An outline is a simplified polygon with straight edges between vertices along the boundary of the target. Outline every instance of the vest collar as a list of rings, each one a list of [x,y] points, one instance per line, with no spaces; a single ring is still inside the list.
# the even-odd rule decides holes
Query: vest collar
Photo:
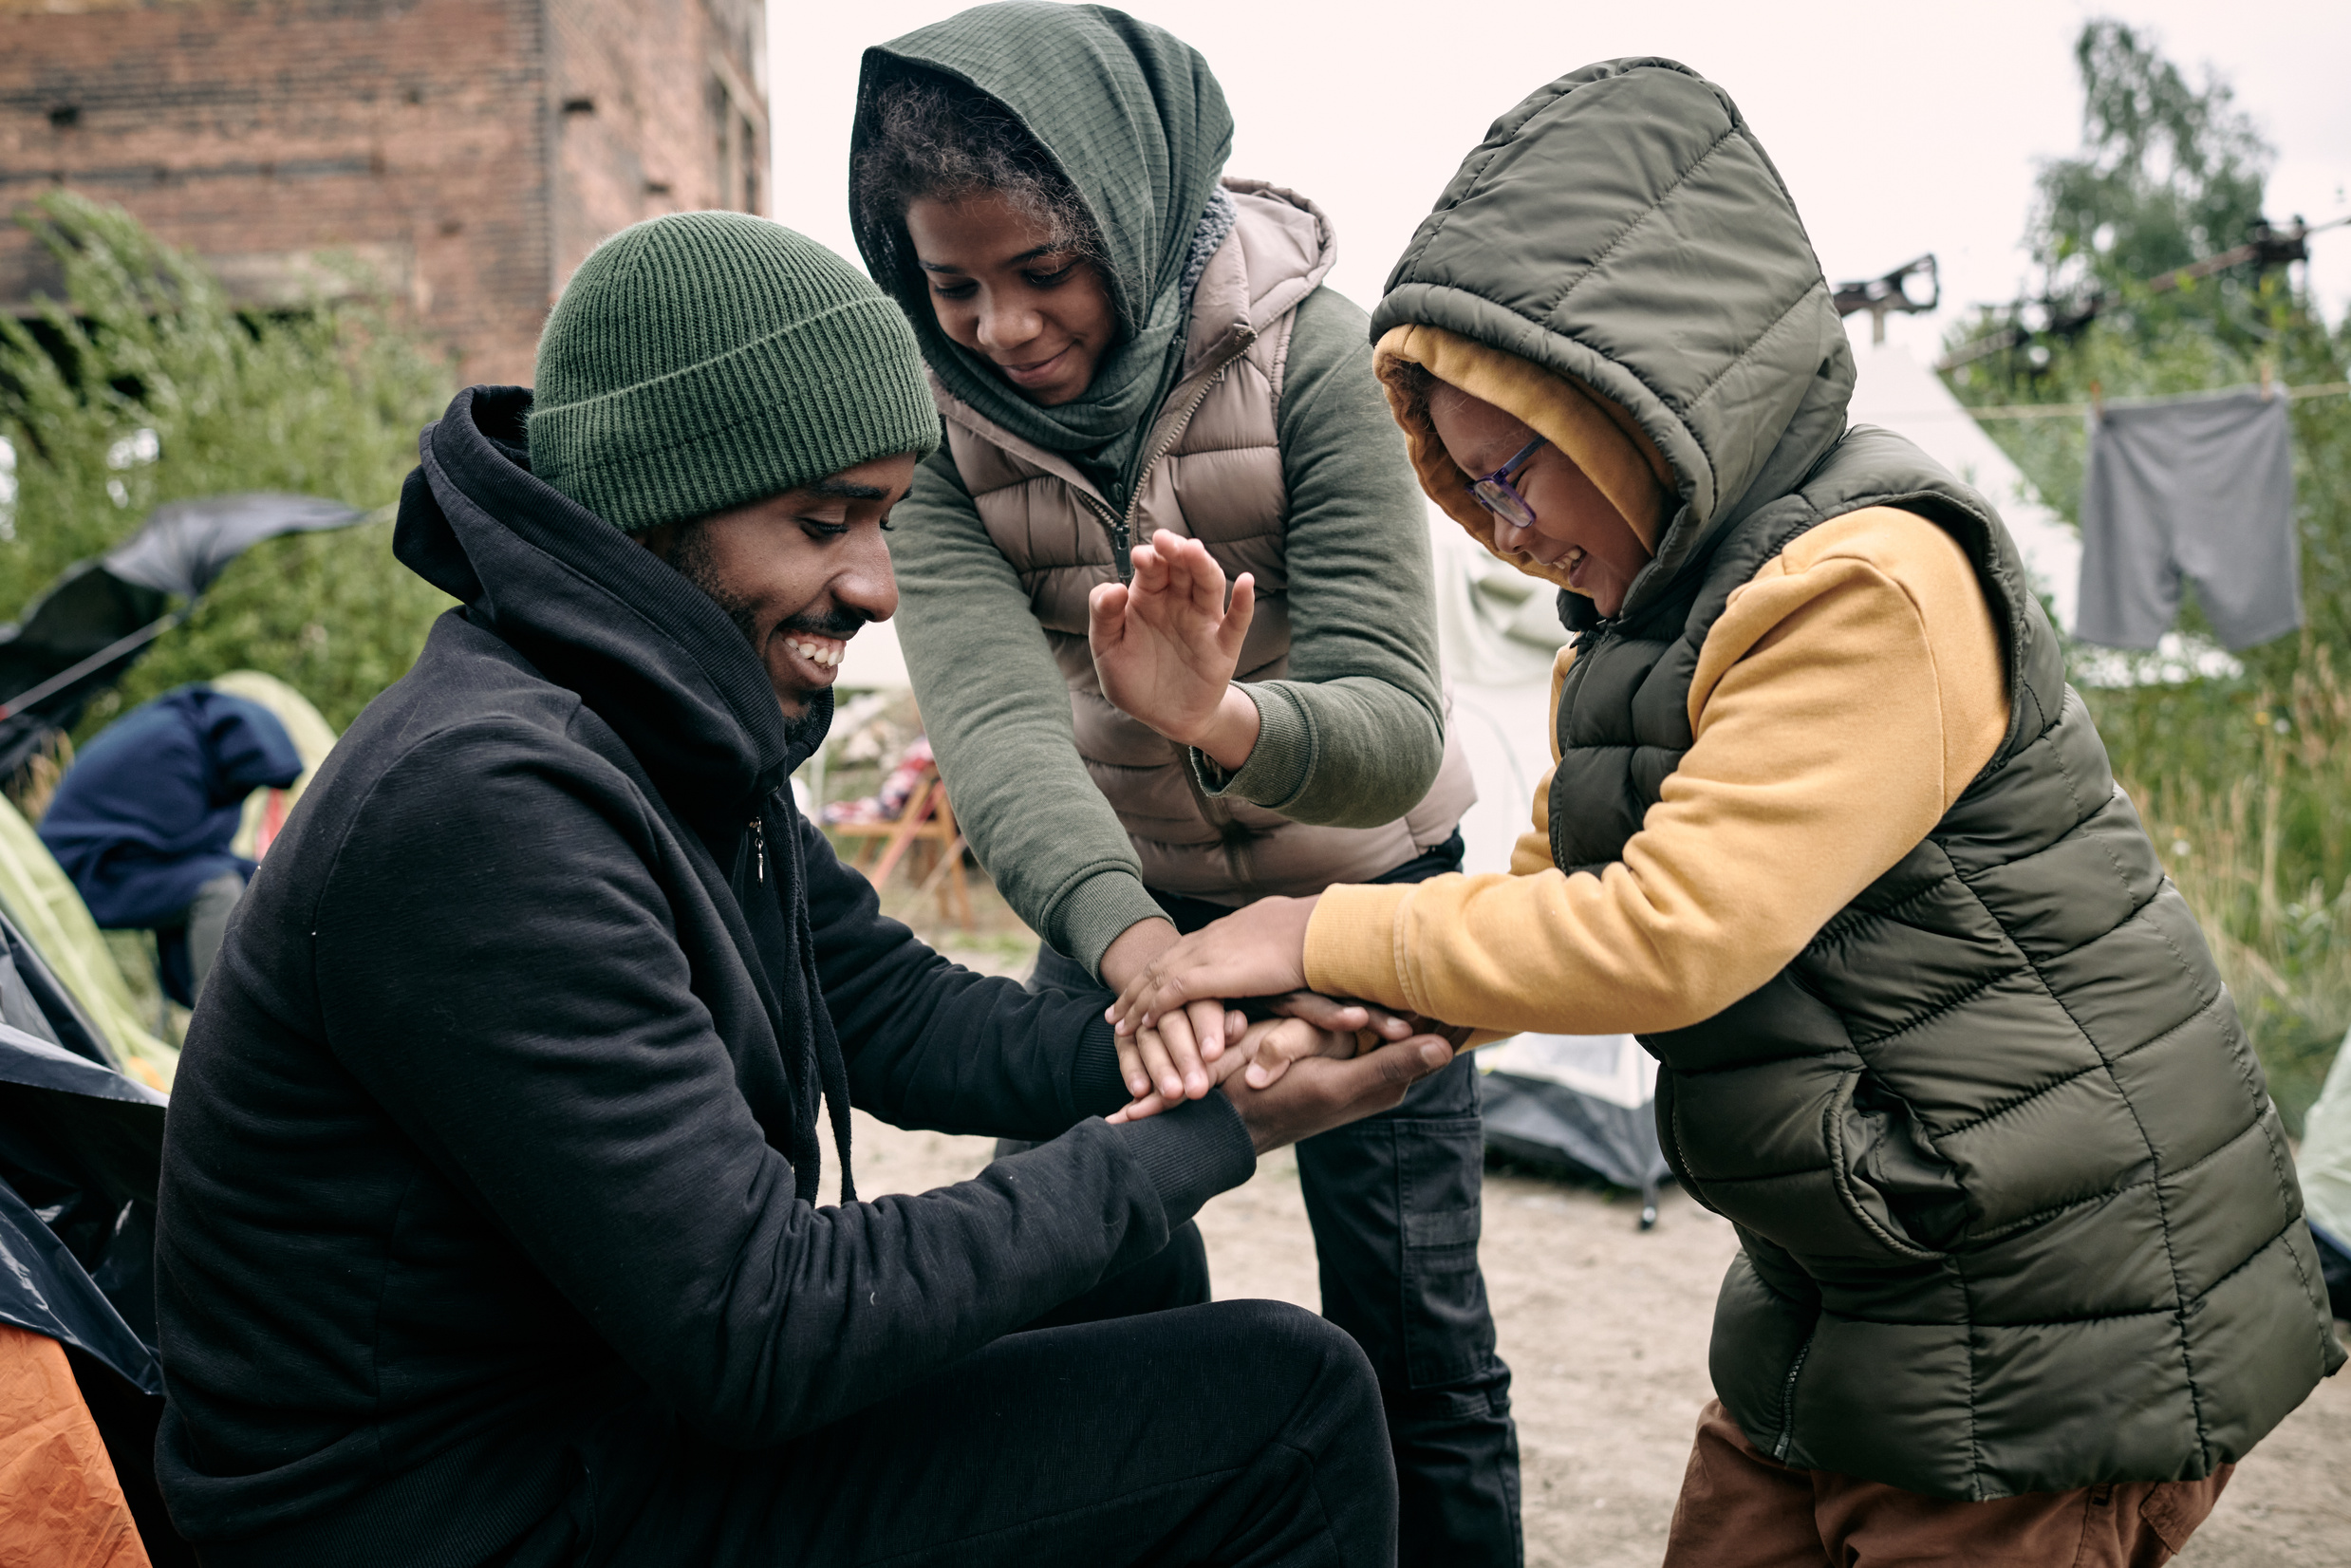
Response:
[[[1237,215],[1233,229],[1206,265],[1194,292],[1183,366],[1178,382],[1155,413],[1145,462],[1183,427],[1204,384],[1248,349],[1258,337],[1320,285],[1335,261],[1335,239],[1326,215],[1307,197],[1262,181],[1228,178],[1222,183],[1234,198]],[[942,418],[998,448],[1060,479],[1110,517],[1121,512],[1067,457],[1018,437],[956,395],[933,369],[927,373]]]

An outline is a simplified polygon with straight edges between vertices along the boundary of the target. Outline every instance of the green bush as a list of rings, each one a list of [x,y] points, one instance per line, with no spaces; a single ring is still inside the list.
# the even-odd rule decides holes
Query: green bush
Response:
[[[446,403],[454,369],[379,304],[362,298],[266,315],[238,310],[196,260],[157,241],[124,212],[60,190],[18,215],[63,265],[65,298],[43,302],[32,323],[0,317],[0,434],[14,451],[13,495],[0,510],[0,615],[13,615],[69,566],[127,538],[160,502],[245,490],[283,490],[327,497],[368,511],[389,506],[414,459],[417,433]],[[168,634],[82,722],[85,735],[119,711],[171,686],[240,666],[267,671],[301,689],[339,729],[412,663],[429,624],[450,602],[391,558],[389,514],[350,530],[264,542],[228,568],[186,625]]]

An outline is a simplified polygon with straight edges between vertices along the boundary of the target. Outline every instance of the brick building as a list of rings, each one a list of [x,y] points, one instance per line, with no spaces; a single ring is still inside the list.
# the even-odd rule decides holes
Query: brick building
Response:
[[[0,0],[0,210],[11,213],[57,183],[123,206],[166,240],[203,255],[238,297],[265,307],[350,288],[354,262],[456,351],[466,382],[527,382],[544,312],[573,269],[601,237],[644,216],[711,206],[763,211],[766,138],[763,0]],[[0,309],[59,288],[49,257],[12,222],[0,233]]]

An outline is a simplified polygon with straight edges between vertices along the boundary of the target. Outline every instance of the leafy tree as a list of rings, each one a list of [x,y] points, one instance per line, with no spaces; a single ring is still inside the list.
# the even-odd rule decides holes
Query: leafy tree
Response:
[[[2122,779],[2207,927],[2285,1107],[2298,1115],[2351,1018],[2351,401],[2338,396],[2291,405],[2305,631],[2242,654],[2243,676],[2169,683],[2142,665],[2140,683],[2083,690]],[[2108,19],[2085,25],[2074,48],[2083,97],[2082,148],[2043,167],[2026,240],[2043,268],[2052,316],[2095,296],[2099,308],[2066,330],[2046,330],[2012,353],[1970,363],[1950,378],[1963,403],[2061,402],[2212,390],[2270,378],[2278,385],[2342,383],[2351,361],[2351,321],[2333,330],[2286,272],[2248,264],[2170,289],[2150,285],[2186,264],[2243,243],[2262,215],[2270,151],[2223,80],[2193,84],[2142,32]],[[2081,420],[2054,418],[1985,423],[2053,506],[2076,521],[2089,441]],[[2182,630],[2210,634],[2192,601],[2183,608]],[[1947,345],[1960,348],[1975,329],[1961,327]]]
[[[2047,163],[2038,179],[2040,201],[2030,231],[2030,245],[2055,290],[2085,283],[2119,291],[2240,243],[2262,215],[2265,177],[2271,154],[2250,120],[2237,109],[2229,84],[2211,76],[2197,88],[2136,28],[2109,19],[2087,24],[2076,42],[2075,58],[2084,95],[2084,145],[2079,156]]]
[[[313,494],[371,511],[392,502],[414,457],[417,433],[445,402],[453,369],[378,304],[363,298],[272,315],[239,311],[195,259],[160,243],[120,209],[59,190],[18,215],[63,265],[65,299],[43,302],[33,323],[0,317],[0,433],[14,453],[13,494],[0,503],[0,615],[14,614],[72,563],[100,553],[135,531],[154,507],[168,500],[260,488]],[[81,728],[85,736],[121,709],[174,685],[241,666],[265,670],[300,688],[339,729],[413,662],[429,623],[450,601],[391,559],[389,516],[346,531],[268,541],[247,551],[214,586],[188,625],[163,638],[111,696],[94,702]]]

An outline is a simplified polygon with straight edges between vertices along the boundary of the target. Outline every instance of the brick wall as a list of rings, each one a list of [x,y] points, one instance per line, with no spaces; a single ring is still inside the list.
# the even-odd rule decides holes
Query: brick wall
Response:
[[[169,241],[205,255],[238,293],[259,304],[289,303],[356,259],[457,355],[465,381],[528,381],[534,340],[554,291],[599,237],[642,216],[693,206],[759,204],[721,186],[722,105],[736,104],[737,143],[753,143],[748,169],[765,170],[757,0],[273,0],[270,3],[127,3],[123,0],[0,0],[0,205],[11,211],[56,182],[122,205]],[[47,259],[13,224],[0,233],[0,308],[57,286]]]
[[[559,285],[602,237],[633,221],[669,212],[718,207],[763,212],[766,156],[764,100],[753,69],[765,54],[759,7],[747,0],[566,0],[549,7],[548,66],[554,118],[553,267]],[[740,176],[756,171],[748,188]]]

